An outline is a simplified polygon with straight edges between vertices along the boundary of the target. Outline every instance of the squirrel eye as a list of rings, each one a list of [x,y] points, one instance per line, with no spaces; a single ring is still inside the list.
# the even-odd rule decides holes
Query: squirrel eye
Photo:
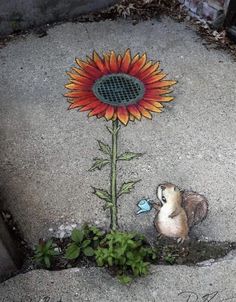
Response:
[[[166,202],[166,199],[163,195],[162,197],[162,201],[165,202]]]

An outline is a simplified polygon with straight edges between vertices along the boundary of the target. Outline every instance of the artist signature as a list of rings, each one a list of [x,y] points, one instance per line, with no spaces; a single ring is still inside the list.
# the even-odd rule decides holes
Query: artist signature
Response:
[[[182,298],[181,302],[223,302],[227,301],[232,302],[236,302],[236,295],[227,297],[222,297],[222,292],[224,291],[216,291],[202,295],[195,293],[197,292],[189,291],[182,291],[177,295]],[[46,297],[39,298],[38,300],[29,299],[27,302],[49,302],[53,300],[48,296],[44,296]],[[17,301],[10,301],[13,302],[26,302],[24,298],[23,300]],[[60,298],[55,302],[62,302],[64,301]],[[9,300],[3,300],[0,300],[0,302],[9,302]]]
[[[236,302],[236,295],[227,297],[222,297],[221,294],[224,291],[216,291],[209,293],[203,294],[205,295],[200,295],[195,292],[191,291],[183,291],[179,293],[178,296],[183,298],[182,302],[211,302],[209,301],[216,302],[223,302],[225,301]]]

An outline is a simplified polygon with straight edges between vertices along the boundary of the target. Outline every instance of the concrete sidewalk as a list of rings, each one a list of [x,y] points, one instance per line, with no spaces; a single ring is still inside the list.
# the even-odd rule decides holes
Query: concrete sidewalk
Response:
[[[208,301],[217,302],[222,301],[236,302],[236,290],[235,286],[236,274],[236,260],[235,255],[226,260],[215,264],[209,267],[163,266],[152,267],[150,275],[144,278],[140,278],[129,286],[122,285],[102,269],[96,268],[89,268],[73,269],[56,272],[43,271],[43,270],[34,271],[13,278],[0,285],[0,301],[3,302],[72,302],[82,302],[86,301],[93,302],[99,301],[104,302],[116,302],[120,301],[131,302],[187,302]]]
[[[209,199],[210,211],[208,219],[194,231],[202,239],[236,241],[236,232],[235,199],[236,193],[235,180],[235,118],[236,64],[230,56],[221,51],[206,49],[198,36],[184,24],[180,24],[166,18],[161,22],[155,21],[143,22],[134,26],[128,21],[107,22],[75,24],[69,23],[56,26],[50,29],[47,36],[41,38],[31,35],[13,40],[4,48],[0,50],[1,69],[0,94],[1,101],[0,112],[0,150],[1,154],[0,179],[1,200],[12,213],[21,228],[26,239],[31,243],[36,243],[40,237],[50,235],[49,228],[57,229],[61,223],[84,222],[95,223],[103,228],[109,226],[109,213],[102,210],[103,202],[92,194],[91,186],[108,188],[109,167],[97,172],[88,172],[92,159],[99,155],[96,138],[110,143],[110,137],[105,128],[106,122],[101,120],[88,119],[86,114],[67,110],[64,85],[67,81],[66,71],[73,65],[75,56],[83,58],[95,49],[100,52],[112,49],[122,52],[130,46],[133,53],[147,51],[149,58],[161,61],[161,67],[169,74],[169,78],[180,81],[173,91],[177,101],[170,104],[163,114],[154,116],[153,121],[143,120],[122,129],[119,141],[119,151],[145,152],[145,156],[131,162],[126,162],[119,166],[119,182],[131,179],[142,179],[131,195],[125,195],[119,201],[120,228],[140,231],[147,234],[155,235],[152,223],[154,213],[136,217],[136,202],[144,196],[155,200],[155,191],[158,184],[163,181],[170,181],[186,189],[192,189],[204,194]]]

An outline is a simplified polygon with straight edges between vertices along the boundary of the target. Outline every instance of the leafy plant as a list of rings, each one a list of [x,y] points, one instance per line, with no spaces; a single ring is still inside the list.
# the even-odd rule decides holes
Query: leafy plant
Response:
[[[175,263],[176,259],[178,256],[178,252],[173,245],[173,248],[172,246],[168,247],[170,246],[164,246],[162,251],[163,255],[163,259],[167,264],[171,264],[171,265]]]
[[[81,230],[77,229],[72,230],[71,238],[72,242],[67,246],[65,257],[70,260],[73,260],[78,258],[81,254],[82,252],[85,256],[89,257],[94,256],[94,249],[98,246],[100,238],[104,235],[103,234],[99,229],[94,226],[88,227],[90,226],[85,225]]]
[[[121,275],[117,277],[119,278],[118,279],[121,283],[126,285],[132,282],[133,280],[133,278],[127,275]]]
[[[41,239],[39,243],[35,248],[35,252],[34,259],[42,265],[47,268],[50,268],[52,263],[53,257],[58,255],[59,254],[57,250],[56,252],[57,245],[51,240],[46,241],[42,240]]]
[[[166,262],[170,264],[174,264],[175,263],[176,257],[170,253],[164,256],[165,263]]]
[[[121,282],[126,284],[132,281],[133,278],[139,276],[145,276],[148,272],[148,268],[150,261],[156,259],[156,254],[154,250],[146,244],[145,239],[143,236],[137,234],[115,231],[110,231],[101,242],[99,247],[95,252],[95,256],[98,266],[104,266],[113,267],[117,271],[118,277]]]

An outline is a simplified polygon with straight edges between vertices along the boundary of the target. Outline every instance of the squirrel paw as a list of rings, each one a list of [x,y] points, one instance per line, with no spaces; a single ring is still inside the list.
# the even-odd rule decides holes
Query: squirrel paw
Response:
[[[178,237],[177,241],[178,244],[182,244],[186,241],[190,239],[189,238],[188,235],[187,237],[179,238]]]

